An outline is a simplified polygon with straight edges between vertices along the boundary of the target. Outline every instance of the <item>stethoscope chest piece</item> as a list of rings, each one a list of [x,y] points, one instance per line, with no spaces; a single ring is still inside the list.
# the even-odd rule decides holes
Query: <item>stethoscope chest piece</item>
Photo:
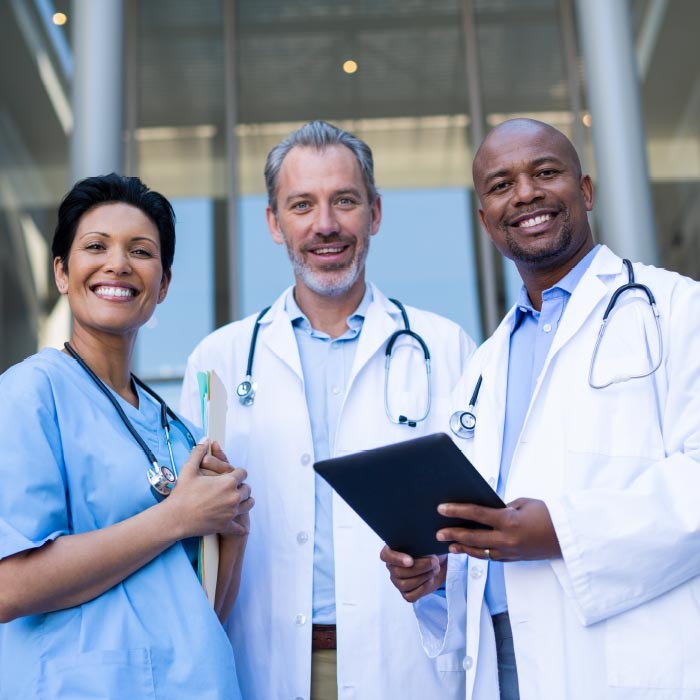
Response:
[[[159,500],[168,496],[176,484],[176,476],[171,469],[165,466],[161,466],[154,462],[152,466],[148,469],[147,474],[148,480],[154,493]]]
[[[248,376],[244,380],[239,383],[236,389],[236,393],[239,399],[239,402],[244,406],[249,406],[253,405],[257,388],[256,383],[252,382]]]
[[[450,418],[450,427],[453,433],[457,436],[464,439],[473,438],[476,424],[476,416],[470,411],[455,411]]]

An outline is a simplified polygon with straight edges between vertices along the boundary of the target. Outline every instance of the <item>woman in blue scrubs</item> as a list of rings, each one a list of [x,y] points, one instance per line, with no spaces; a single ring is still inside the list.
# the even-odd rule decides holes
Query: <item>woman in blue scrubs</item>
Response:
[[[61,203],[52,249],[57,289],[67,296],[74,320],[69,345],[64,351],[45,349],[0,376],[0,680],[0,699],[99,699],[236,700],[240,698],[231,646],[220,622],[226,618],[236,596],[252,504],[244,470],[231,467],[216,444],[210,456],[206,442],[196,444],[186,428],[169,416],[172,462],[163,424],[162,405],[130,375],[130,365],[137,332],[167,295],[175,242],[173,210],[166,199],[137,180],[112,174],[80,181]],[[198,536],[217,533],[220,540],[220,565],[214,610],[208,601],[195,572]],[[151,452],[167,476],[174,465],[180,474],[168,498],[156,497],[147,478]]]

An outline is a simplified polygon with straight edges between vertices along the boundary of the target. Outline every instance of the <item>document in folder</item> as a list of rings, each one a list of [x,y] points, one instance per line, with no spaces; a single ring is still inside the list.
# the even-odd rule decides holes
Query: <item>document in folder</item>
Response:
[[[206,372],[198,372],[202,418],[202,425],[205,433],[210,442],[210,454],[212,442],[216,441],[223,447],[225,443],[225,435],[227,404],[227,394],[225,386],[214,370]],[[210,603],[214,606],[219,564],[219,542],[218,535],[208,535],[200,539],[199,553],[198,576]]]
[[[439,504],[449,502],[470,503],[497,508],[506,506],[503,502],[470,462],[446,434],[438,433],[378,448],[317,462],[313,467],[376,533],[385,542],[394,550],[417,556],[447,553],[449,543],[436,541],[435,536],[438,529],[453,526],[485,528],[482,524],[442,516],[436,511]]]

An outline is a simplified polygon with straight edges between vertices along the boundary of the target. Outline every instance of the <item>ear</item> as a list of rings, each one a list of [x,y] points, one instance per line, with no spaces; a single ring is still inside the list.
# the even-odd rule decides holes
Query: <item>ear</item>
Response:
[[[594,200],[594,189],[592,181],[589,175],[582,175],[580,179],[580,186],[586,209],[586,211],[592,212]]]
[[[277,217],[269,205],[266,209],[266,217],[269,230],[273,240],[276,244],[284,244],[284,237],[279,226]]]
[[[158,304],[162,303],[166,297],[172,277],[171,271],[167,271],[169,272],[163,274],[159,291],[158,296]]]
[[[68,274],[60,257],[55,257],[53,263],[55,282],[60,294],[66,294],[68,289]]]
[[[374,235],[378,232],[382,218],[382,207],[381,196],[377,195],[370,209],[370,235]]]

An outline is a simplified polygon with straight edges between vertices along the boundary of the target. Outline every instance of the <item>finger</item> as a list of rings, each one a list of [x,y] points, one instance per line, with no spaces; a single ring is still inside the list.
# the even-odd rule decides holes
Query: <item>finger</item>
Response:
[[[404,567],[412,567],[414,563],[413,559],[410,555],[393,550],[386,544],[380,552],[380,559],[388,565]]]
[[[438,541],[454,543],[469,547],[483,549],[493,544],[494,538],[494,531],[486,530],[473,529],[454,527],[440,529],[436,534],[436,538]]]
[[[239,486],[237,490],[240,497],[240,502],[243,502],[250,498],[251,491],[250,486],[244,483]]]
[[[392,577],[399,579],[404,579],[408,580],[417,576],[431,575],[430,576],[438,575],[440,570],[440,564],[437,557],[428,557],[426,558],[419,558],[414,560],[414,565],[410,567],[405,567],[387,564],[389,570]]]
[[[228,459],[222,447],[218,441],[213,441],[211,448],[211,454],[217,458],[225,462],[228,462]]]
[[[255,500],[252,496],[245,499],[244,501],[240,502],[238,509],[238,513],[241,514],[247,513],[255,506]]]
[[[185,461],[180,469],[180,477],[196,471],[199,467],[208,450],[209,444],[207,439],[203,438],[192,450],[186,461]]]
[[[501,554],[500,550],[496,549],[487,548],[471,547],[455,543],[453,543],[448,547],[451,554],[466,554],[471,557],[481,559],[487,561],[507,561],[508,559]]]
[[[234,469],[229,463],[220,459],[212,455],[208,454],[204,456],[201,466],[206,468],[219,474],[225,474],[233,471]]]
[[[451,517],[478,522],[493,527],[497,524],[502,516],[504,509],[498,508],[491,508],[480,506],[473,504],[445,503],[439,505],[437,510],[442,515],[446,517]]]
[[[237,480],[242,483],[247,480],[248,474],[246,470],[242,468],[238,467],[233,469],[233,473]]]
[[[432,577],[425,582],[425,583],[409,592],[402,593],[404,599],[409,603],[413,603],[428,594],[433,592],[436,587],[435,582]]]

